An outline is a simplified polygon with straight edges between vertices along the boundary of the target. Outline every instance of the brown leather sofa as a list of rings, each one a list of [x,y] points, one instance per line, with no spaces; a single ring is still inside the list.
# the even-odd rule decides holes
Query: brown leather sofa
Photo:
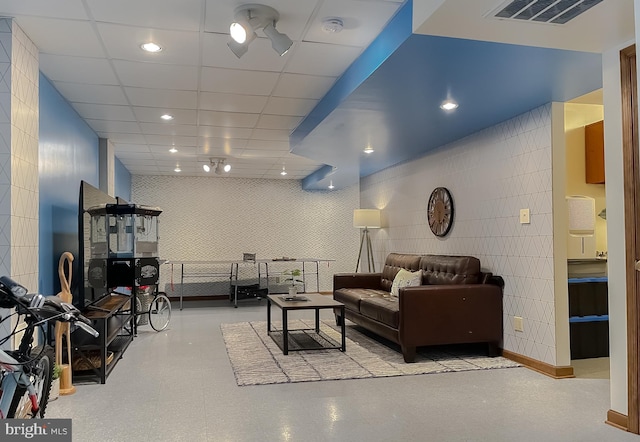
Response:
[[[497,355],[502,338],[502,289],[504,285],[502,278],[481,272],[479,259],[468,256],[419,255],[390,253],[387,258],[382,273],[342,273],[334,275],[333,298],[345,305],[345,318],[379,335],[400,345],[405,362],[414,362],[417,346],[487,342],[490,357]],[[392,297],[390,293],[394,278],[401,268],[411,271],[422,270],[422,286],[399,288],[399,297]],[[339,326],[342,320],[337,309],[336,321]]]

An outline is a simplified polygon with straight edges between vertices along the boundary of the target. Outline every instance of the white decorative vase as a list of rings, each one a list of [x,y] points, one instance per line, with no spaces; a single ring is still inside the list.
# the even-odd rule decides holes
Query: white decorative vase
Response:
[[[289,287],[289,296],[296,296],[297,294],[297,287],[296,285],[292,285],[290,286]]]
[[[55,400],[59,397],[60,387],[60,379],[58,378],[52,380],[51,388],[49,397],[49,401],[51,401]]]

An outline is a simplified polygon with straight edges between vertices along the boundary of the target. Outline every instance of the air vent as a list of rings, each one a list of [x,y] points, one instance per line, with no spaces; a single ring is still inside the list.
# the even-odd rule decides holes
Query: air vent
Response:
[[[514,0],[509,2],[504,6],[499,8],[497,13],[494,15],[496,18],[521,20],[538,22],[543,23],[564,24],[596,5],[604,0]]]

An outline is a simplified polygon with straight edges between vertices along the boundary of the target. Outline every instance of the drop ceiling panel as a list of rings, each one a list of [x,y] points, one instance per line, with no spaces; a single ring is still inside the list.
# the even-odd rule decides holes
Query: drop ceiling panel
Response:
[[[24,32],[34,41],[38,41],[38,48],[41,52],[53,54],[75,56],[97,57],[103,55],[103,49],[89,21],[65,20],[52,18],[30,17],[21,17],[17,22]]]
[[[145,136],[141,134],[125,133],[112,132],[102,133],[99,132],[98,135],[102,138],[107,138],[116,144],[118,143],[141,144],[146,144]]]
[[[173,109],[149,107],[133,107],[133,111],[137,120],[141,122],[158,123],[163,123],[161,116],[166,113],[174,117],[174,119],[170,121],[170,124],[185,125],[196,125],[196,111],[187,109]]]
[[[39,61],[40,69],[50,80],[57,81],[75,82],[85,84],[118,85],[119,83],[110,66],[106,59],[52,55],[50,54],[39,54]]]
[[[106,105],[90,103],[72,103],[73,106],[83,118],[101,120],[126,121],[137,121],[130,107],[126,106],[112,105]]]
[[[291,98],[271,97],[268,102],[264,110],[264,113],[268,114],[292,116],[306,116],[314,107],[318,101],[316,100]]]
[[[349,0],[325,0],[315,15],[312,23],[304,38],[304,41],[320,42],[327,43],[363,47],[367,47],[381,31],[400,6],[398,3]],[[342,31],[337,33],[326,32],[322,30],[322,21],[329,17],[338,17],[342,19],[344,27]]]
[[[262,129],[282,129],[291,131],[299,124],[302,119],[301,117],[286,116],[274,115],[266,115],[262,114],[260,118],[256,127]]]
[[[201,90],[211,92],[234,93],[249,95],[270,95],[274,88],[278,78],[278,74],[273,72],[251,71],[203,67],[201,71]]]
[[[94,131],[99,132],[108,133],[113,132],[117,132],[131,134],[140,134],[141,132],[137,122],[125,121],[118,121],[99,119],[100,120],[93,119],[89,119],[85,118],[85,120]]]
[[[193,91],[162,89],[157,89],[134,87],[124,87],[125,92],[132,105],[137,106],[144,106],[168,108],[176,108],[187,109],[196,107],[197,99],[197,92]]]
[[[101,22],[106,22],[167,29],[198,31],[202,12],[202,0],[138,0],[134,1],[128,0],[86,0],[95,20]]]
[[[146,134],[162,135],[173,136],[197,136],[197,126],[193,125],[180,125],[156,123],[140,123],[142,131]]]
[[[252,129],[248,128],[220,127],[208,126],[200,126],[198,130],[198,135],[202,137],[227,138],[249,139],[251,137]]]
[[[174,153],[169,152],[170,145],[165,144],[157,145],[153,144],[149,144],[148,147],[151,152],[155,155],[161,154],[162,159],[170,160],[171,155],[167,156],[167,152],[172,154]],[[185,154],[195,153],[195,147],[179,146],[179,152],[183,152]]]
[[[208,149],[215,149],[219,148],[228,149],[238,149],[245,148],[247,144],[248,140],[244,139],[239,139],[235,138],[231,139],[219,138],[207,138],[201,137],[199,141],[199,150],[207,154]]]
[[[146,145],[136,144],[118,143],[114,144],[114,148],[117,153],[122,152],[143,152],[150,153],[151,151],[150,147]]]
[[[85,11],[83,7],[82,0],[57,0],[53,2],[50,0],[31,0],[27,1],[4,1],[0,6],[0,15],[4,16],[29,15],[48,17],[54,17],[70,19],[87,19]]]
[[[127,99],[120,86],[106,85],[97,85],[72,83],[60,81],[53,82],[55,87],[69,102],[93,103],[119,105],[128,105]]]
[[[261,113],[269,99],[265,96],[230,94],[203,92],[200,95],[199,108],[205,110],[236,112],[253,113]]]
[[[300,43],[295,55],[287,65],[285,71],[289,73],[294,73],[315,75],[336,77],[340,76],[353,61],[359,56],[363,48],[348,46],[341,46],[323,43],[305,42]]]
[[[174,135],[170,136],[164,135],[147,134],[145,137],[147,142],[150,144],[155,144],[159,145],[164,144],[168,146],[176,146],[180,150],[185,146],[189,147],[193,147],[197,145],[197,136],[178,136]]]
[[[259,116],[258,114],[236,113],[210,111],[199,111],[198,116],[198,125],[229,127],[252,128],[256,125]]]
[[[288,142],[289,138],[290,130],[281,130],[259,129],[254,129],[252,135],[252,139],[257,140],[285,141]]]
[[[249,140],[246,146],[247,149],[254,149],[269,150],[280,151],[278,152],[284,151],[289,152],[290,147],[288,142],[276,141],[254,140]]]
[[[188,66],[168,65],[153,63],[147,63],[117,60],[112,60],[117,73],[124,86],[131,86],[151,88],[187,90],[197,90],[197,68],[194,66]]]
[[[110,58],[117,59],[150,62],[167,64],[196,65],[198,61],[199,33],[195,32],[165,30],[109,24],[97,24],[98,29]],[[155,53],[151,53],[141,50],[140,45],[152,41],[163,47],[162,51]]]
[[[241,158],[282,158],[286,156],[288,152],[278,151],[273,151],[258,149],[243,149],[240,155]]]
[[[323,77],[311,75],[306,75],[285,73],[280,76],[277,86],[273,92],[274,96],[295,98],[318,99],[322,98],[329,90],[336,80],[336,77]]]
[[[272,48],[270,39],[265,38],[258,38],[249,45],[248,52],[238,59],[228,47],[227,44],[230,40],[228,33],[223,34],[203,33],[202,60],[203,66],[220,67],[234,69],[269,71],[281,72],[290,57],[288,53],[280,57]]]

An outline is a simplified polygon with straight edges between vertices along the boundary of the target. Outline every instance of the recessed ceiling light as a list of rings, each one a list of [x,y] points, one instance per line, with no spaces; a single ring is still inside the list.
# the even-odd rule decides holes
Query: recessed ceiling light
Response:
[[[452,110],[456,109],[458,106],[458,105],[455,101],[451,100],[445,100],[440,106],[441,109],[449,111]]]
[[[328,187],[330,189],[334,189],[335,187],[333,184],[332,180],[331,179],[330,184]]]
[[[364,153],[369,154],[373,153],[374,151],[374,150],[369,144],[363,151]]]
[[[280,173],[282,176],[286,176],[287,174],[286,169],[285,171],[285,166],[283,163],[282,170]]]
[[[173,153],[177,153],[179,151],[174,147],[173,147],[169,149],[169,152]]]
[[[181,168],[179,166],[175,166],[177,167],[173,170],[176,172],[181,172]]]
[[[156,53],[162,51],[162,47],[157,44],[153,42],[149,42],[142,44],[141,47],[144,51],[152,53]]]
[[[169,121],[174,119],[175,118],[171,115],[169,114],[165,114],[160,117],[160,118],[166,121]]]

